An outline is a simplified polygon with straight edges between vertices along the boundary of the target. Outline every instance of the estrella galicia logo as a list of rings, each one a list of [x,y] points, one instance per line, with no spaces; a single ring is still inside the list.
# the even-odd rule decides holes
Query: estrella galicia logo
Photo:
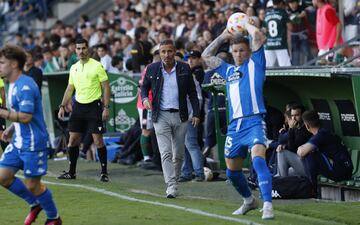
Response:
[[[131,102],[137,98],[138,94],[138,92],[137,83],[130,79],[122,76],[121,75],[118,79],[110,83],[111,91],[112,95],[113,93],[114,98],[111,98],[112,101],[114,101],[119,104],[127,103]]]
[[[231,75],[228,77],[228,82],[236,81],[242,78],[243,74],[241,72],[237,71],[235,72]]]

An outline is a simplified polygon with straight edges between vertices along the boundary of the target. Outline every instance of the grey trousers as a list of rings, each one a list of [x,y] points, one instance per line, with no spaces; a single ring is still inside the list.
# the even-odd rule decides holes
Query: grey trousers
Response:
[[[169,112],[165,111],[160,111],[158,119],[154,124],[155,131],[160,152],[161,156],[164,179],[168,189],[167,192],[171,192],[176,191],[177,181],[178,177],[180,176],[181,168],[184,156],[185,142],[185,136],[187,128],[187,121],[181,123],[180,117],[178,112],[174,113]]]
[[[279,152],[277,152],[278,170],[278,172],[280,176],[288,176],[288,172],[290,167],[294,168],[293,169],[294,175],[297,175],[306,176],[303,164],[300,157],[296,154],[295,153],[288,150],[283,150]]]

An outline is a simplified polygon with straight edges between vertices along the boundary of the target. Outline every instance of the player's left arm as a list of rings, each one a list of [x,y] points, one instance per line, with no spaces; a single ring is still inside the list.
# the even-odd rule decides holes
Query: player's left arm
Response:
[[[101,83],[103,91],[103,103],[104,107],[102,115],[102,120],[108,120],[109,116],[109,112],[110,94],[110,87],[109,82],[110,81],[106,80]]]
[[[0,117],[13,122],[27,123],[31,122],[32,118],[32,114],[31,113],[19,112],[12,111],[4,109],[0,109]]]
[[[246,22],[245,27],[252,39],[252,51],[254,52],[261,48],[263,44],[264,44],[266,40],[266,36],[265,35],[260,29],[249,23],[247,23]]]
[[[298,147],[297,153],[300,158],[304,157],[311,152],[316,149],[316,146],[308,142],[309,143],[306,143]]]

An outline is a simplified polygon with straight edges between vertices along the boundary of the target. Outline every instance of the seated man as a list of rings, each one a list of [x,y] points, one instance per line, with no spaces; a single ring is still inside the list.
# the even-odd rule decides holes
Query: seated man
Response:
[[[317,183],[317,175],[322,175],[334,181],[338,181],[350,179],[352,175],[353,166],[350,155],[348,152],[346,147],[338,136],[320,127],[320,121],[317,112],[313,111],[307,111],[303,113],[302,118],[307,129],[313,135],[307,143],[298,148],[297,153],[302,159],[306,174],[311,180],[314,186],[314,190],[316,191]]]
[[[302,121],[301,116],[304,111],[304,107],[300,104],[293,104],[290,109],[290,118],[288,118],[288,124],[289,128],[287,132],[281,132],[279,139],[279,144],[276,150],[277,152],[278,168],[278,172],[280,176],[288,176],[288,171],[291,166],[295,175],[300,175],[305,176],[303,165],[298,155],[296,154],[298,147],[304,144],[309,140],[312,135],[307,130]]]

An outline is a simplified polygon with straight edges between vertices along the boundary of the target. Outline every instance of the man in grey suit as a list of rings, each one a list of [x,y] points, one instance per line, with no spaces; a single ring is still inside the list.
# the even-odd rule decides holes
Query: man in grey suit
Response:
[[[175,61],[175,56],[176,50],[172,40],[165,40],[160,43],[159,49],[161,60],[160,62],[153,63],[148,66],[141,89],[141,95],[144,107],[149,110],[152,110],[152,118],[161,156],[164,178],[167,186],[166,193],[166,198],[175,198],[177,193],[177,180],[180,175],[180,171],[184,155],[184,150],[185,136],[187,128],[188,113],[187,102],[188,95],[193,109],[192,125],[197,126],[199,122],[199,104],[196,90],[192,75],[191,70],[188,64],[179,61]],[[148,97],[148,93],[151,88],[153,95],[152,105],[151,106]]]

